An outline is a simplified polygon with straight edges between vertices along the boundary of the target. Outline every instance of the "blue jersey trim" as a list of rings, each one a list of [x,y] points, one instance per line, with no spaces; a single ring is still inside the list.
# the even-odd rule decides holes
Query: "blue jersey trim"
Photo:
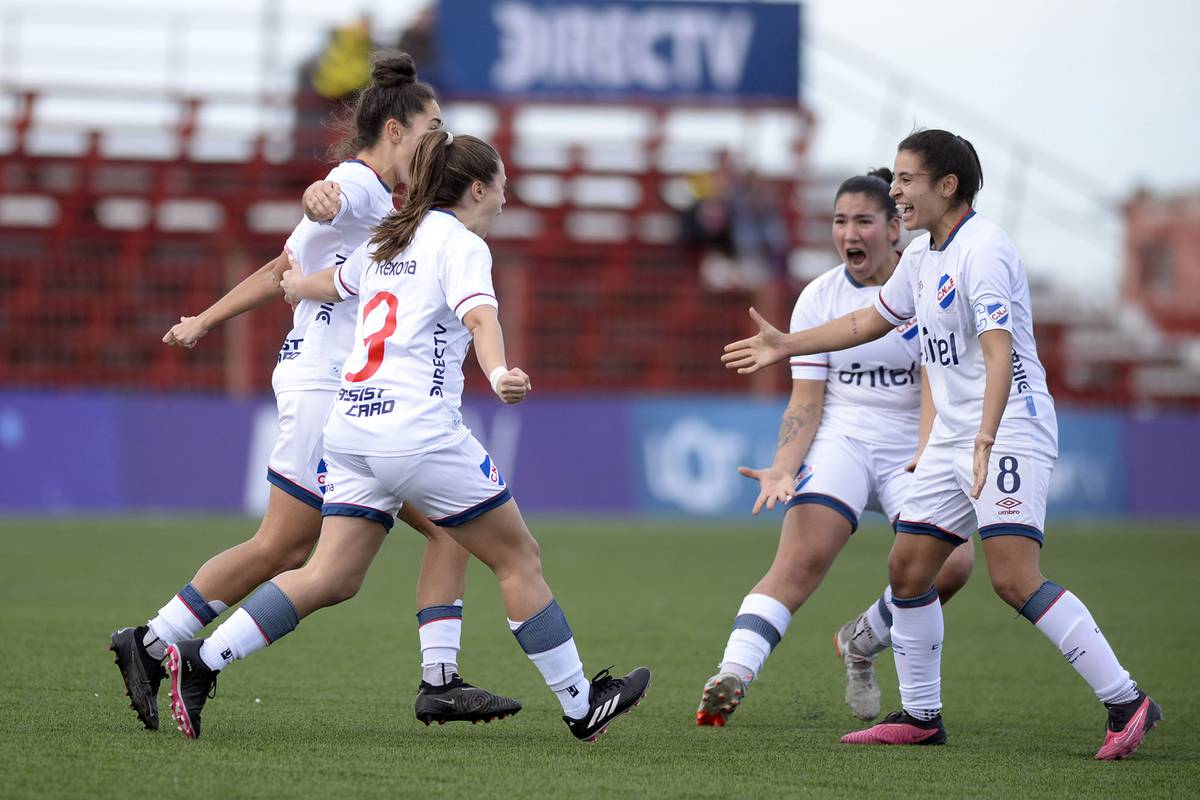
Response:
[[[935,249],[939,252],[944,252],[949,246],[957,234],[966,222],[974,216],[976,212],[973,208],[969,208],[968,210],[953,227],[946,240],[943,244]],[[932,236],[930,237],[930,248],[934,250]]]
[[[831,508],[846,518],[851,527],[851,533],[855,532],[858,526],[858,518],[854,511],[842,500],[825,494],[809,492],[796,495],[785,505],[785,511],[802,504],[816,504]]]
[[[960,545],[968,540],[953,533],[930,523],[914,522],[898,520],[894,527],[896,533],[902,533],[931,536],[956,545]]]
[[[1044,543],[1044,536],[1043,532],[1032,526],[1016,523],[1000,523],[980,527],[979,534],[981,539],[986,539],[995,536],[1012,535],[1023,536],[1036,540],[1040,546]]]
[[[395,516],[369,507],[345,503],[326,503],[323,507],[322,516],[337,516],[360,517],[381,524],[386,531],[390,531],[395,521]]]
[[[430,211],[442,213],[449,215],[457,219],[457,215],[452,211],[448,209],[441,207],[432,207]]]
[[[855,288],[865,288],[865,284],[861,283],[854,278],[848,267],[844,267],[844,275],[847,281]]]
[[[436,524],[443,527],[456,527],[466,523],[502,505],[512,499],[511,491],[507,488],[491,498],[461,512],[441,519],[430,519]]]
[[[309,490],[268,467],[267,474],[268,482],[305,504],[319,511],[322,507],[322,498]]]
[[[362,165],[371,170],[381,185],[389,194],[393,192],[393,188],[386,183],[375,169],[361,159],[355,158],[351,158],[342,163],[354,163]]]

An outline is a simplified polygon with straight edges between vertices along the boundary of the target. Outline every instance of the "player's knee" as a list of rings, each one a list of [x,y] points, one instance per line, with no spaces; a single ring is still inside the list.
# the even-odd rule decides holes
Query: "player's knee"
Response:
[[[1031,582],[1022,576],[1000,573],[992,573],[991,578],[992,586],[996,594],[1009,605],[1017,609],[1021,608],[1025,601],[1032,592],[1028,588]]]
[[[346,573],[332,576],[324,582],[324,592],[325,606],[334,605],[348,600],[354,597],[361,587],[366,573]]]

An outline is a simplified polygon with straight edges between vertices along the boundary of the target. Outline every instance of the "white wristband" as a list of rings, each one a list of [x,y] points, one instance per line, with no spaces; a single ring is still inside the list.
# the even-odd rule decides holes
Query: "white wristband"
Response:
[[[499,366],[494,368],[489,375],[489,381],[494,392],[498,394],[498,383],[501,377],[509,372],[509,368],[505,366]]]

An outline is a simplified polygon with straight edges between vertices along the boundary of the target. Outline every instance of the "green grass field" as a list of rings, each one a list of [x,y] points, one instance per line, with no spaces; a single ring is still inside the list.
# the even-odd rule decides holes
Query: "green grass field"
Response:
[[[547,576],[570,620],[588,671],[650,665],[655,679],[648,699],[592,747],[576,743],[564,728],[556,701],[509,634],[492,575],[475,563],[469,580],[461,664],[468,680],[523,699],[526,709],[515,718],[488,725],[422,726],[411,713],[420,668],[412,596],[420,549],[419,538],[397,527],[358,598],[306,620],[295,634],[226,672],[204,713],[204,739],[189,742],[172,728],[144,732],[129,708],[106,646],[113,628],[142,622],[188,579],[206,557],[252,532],[255,523],[228,519],[83,521],[8,520],[0,523],[0,797],[189,796],[424,797],[1180,797],[1200,794],[1200,684],[1196,681],[1200,534],[1196,525],[1054,526],[1043,558],[1044,571],[1087,601],[1126,666],[1163,706],[1166,718],[1131,761],[1099,764],[1090,759],[1103,737],[1104,712],[1083,682],[1039,633],[992,594],[981,562],[970,585],[947,607],[943,689],[950,743],[944,748],[850,748],[837,739],[857,725],[842,702],[842,673],[831,644],[832,632],[882,590],[890,535],[874,522],[857,533],[821,589],[799,613],[742,707],[725,729],[696,728],[693,718],[701,687],[719,659],[738,603],[769,564],[777,536],[773,522],[737,526],[618,521],[588,523],[534,520]],[[880,659],[885,711],[898,704],[891,658]]]

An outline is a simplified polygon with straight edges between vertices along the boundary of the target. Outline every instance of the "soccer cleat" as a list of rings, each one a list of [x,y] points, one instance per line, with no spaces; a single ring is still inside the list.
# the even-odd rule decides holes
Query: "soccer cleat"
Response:
[[[1142,691],[1138,690],[1137,697],[1132,701],[1122,704],[1106,704],[1108,711],[1108,719],[1105,741],[1095,755],[1095,760],[1119,760],[1132,755],[1137,749],[1147,733],[1157,725],[1163,718],[1162,710],[1156,702]]]
[[[201,640],[188,640],[168,646],[166,654],[166,669],[170,678],[169,691],[172,716],[177,725],[178,730],[191,739],[199,738],[201,730],[201,712],[207,699],[215,696],[217,673],[209,668],[200,657]]]
[[[591,680],[589,692],[589,707],[584,717],[576,720],[566,716],[562,717],[576,738],[586,742],[594,742],[606,731],[609,724],[617,717],[625,713],[640,703],[650,686],[652,672],[644,667],[638,667],[622,678],[613,678],[606,667]]]
[[[875,659],[878,649],[870,650],[863,648],[859,638],[870,638],[865,644],[877,644],[869,627],[860,624],[862,616],[842,626],[835,634],[835,646],[838,656],[843,659],[845,667],[845,701],[857,718],[870,721],[880,714],[881,694],[875,675]]]
[[[452,721],[488,722],[514,715],[523,708],[520,702],[468,684],[459,675],[454,674],[451,680],[443,686],[435,686],[425,681],[421,682],[415,704],[416,718],[427,726],[436,721],[440,724]]]
[[[867,729],[851,733],[842,737],[840,742],[846,744],[934,745],[945,744],[948,738],[941,714],[928,721],[918,720],[902,710],[888,715],[882,722]]]
[[[159,726],[157,695],[160,683],[165,674],[162,665],[147,653],[143,641],[148,626],[140,626],[136,628],[126,627],[112,633],[109,650],[114,653],[114,661],[121,673],[132,708],[147,730],[156,730]]]
[[[746,690],[746,685],[741,676],[732,672],[721,672],[709,678],[703,689],[702,698],[696,713],[696,725],[701,726],[723,727],[739,705]]]

